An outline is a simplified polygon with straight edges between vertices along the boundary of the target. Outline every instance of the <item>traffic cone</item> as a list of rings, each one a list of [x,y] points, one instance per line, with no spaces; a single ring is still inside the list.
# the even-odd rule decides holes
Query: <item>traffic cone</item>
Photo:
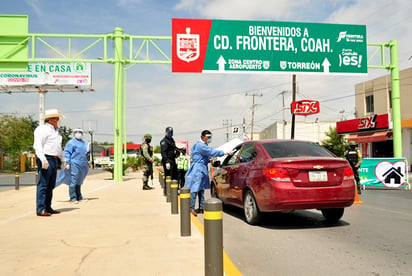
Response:
[[[363,204],[364,202],[359,199],[359,197],[358,192],[356,187],[355,190],[356,193],[355,196],[354,204]]]

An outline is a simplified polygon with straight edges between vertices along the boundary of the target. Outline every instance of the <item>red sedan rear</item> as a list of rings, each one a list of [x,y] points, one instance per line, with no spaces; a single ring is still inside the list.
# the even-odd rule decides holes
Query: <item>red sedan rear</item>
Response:
[[[346,160],[335,156],[323,147],[313,142],[285,140],[264,140],[260,141],[248,141],[236,147],[234,155],[226,158],[221,164],[217,163],[218,168],[212,176],[211,191],[212,195],[222,200],[225,204],[229,204],[243,208],[246,221],[251,224],[257,224],[261,217],[261,212],[288,211],[299,209],[320,209],[327,220],[336,221],[343,217],[344,207],[352,206],[355,196],[355,183],[352,169]]]

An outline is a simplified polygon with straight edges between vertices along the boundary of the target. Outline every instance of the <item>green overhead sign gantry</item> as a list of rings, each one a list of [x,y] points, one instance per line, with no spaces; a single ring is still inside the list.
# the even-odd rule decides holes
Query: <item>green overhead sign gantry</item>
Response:
[[[28,34],[28,17],[24,15],[0,15],[0,71],[11,71],[26,70],[28,62],[74,62],[107,63],[114,65],[114,181],[123,181],[122,160],[122,138],[125,138],[124,124],[125,120],[124,109],[125,109],[124,86],[125,64],[172,64],[172,59],[166,54],[171,49],[176,51],[176,45],[169,45],[177,37],[165,36],[137,36],[125,34],[122,28],[117,27],[112,34],[95,34],[91,35],[79,34]],[[402,157],[401,121],[400,112],[400,99],[398,49],[397,40],[386,43],[367,43],[368,46],[377,48],[373,56],[380,53],[381,61],[378,65],[369,65],[372,56],[368,61],[368,68],[378,68],[390,70],[392,79],[392,108],[393,130],[394,157]],[[314,25],[314,31],[330,30],[327,26]],[[219,39],[213,38],[220,43],[220,47],[224,47],[226,39],[222,34]],[[385,61],[385,49],[390,49],[390,64]],[[319,49],[332,49],[322,42]],[[15,22],[15,31],[10,30],[10,22]],[[66,51],[62,50],[62,39],[66,44]],[[365,69],[364,67],[358,67],[362,74]],[[243,38],[242,43],[236,45],[243,45],[247,42]],[[300,54],[302,59],[305,58],[304,51]],[[315,50],[317,44],[319,40],[315,40]],[[113,44],[109,48],[109,40]],[[227,39],[231,40],[229,34]],[[267,24],[262,21],[262,25]],[[308,43],[306,47],[311,47]],[[91,53],[95,57],[90,57]]]

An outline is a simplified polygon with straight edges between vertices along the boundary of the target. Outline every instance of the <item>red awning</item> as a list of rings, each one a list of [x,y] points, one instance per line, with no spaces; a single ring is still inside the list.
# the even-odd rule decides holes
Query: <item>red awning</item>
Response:
[[[354,141],[357,143],[362,143],[375,142],[386,141],[388,138],[389,131],[381,131],[379,132],[374,132],[351,134],[349,135],[348,142],[350,141]]]

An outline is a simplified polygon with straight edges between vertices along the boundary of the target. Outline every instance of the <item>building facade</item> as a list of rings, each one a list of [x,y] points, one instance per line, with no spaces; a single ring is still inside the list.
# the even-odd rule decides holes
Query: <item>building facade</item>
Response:
[[[356,119],[338,122],[337,125],[337,132],[341,134],[347,134],[348,141],[354,141],[358,143],[362,151],[363,157],[393,157],[392,120],[392,100],[391,77],[388,73],[387,75],[368,81],[360,83],[355,85],[355,101]],[[412,139],[412,110],[411,106],[412,100],[412,67],[404,70],[400,71],[400,89],[401,111],[402,141],[402,155],[410,161],[412,157],[411,147]]]
[[[308,141],[319,142],[319,143],[327,138],[325,133],[329,131],[330,128],[336,127],[336,121],[320,121],[316,119],[312,121],[295,121],[294,140],[304,140]],[[291,121],[286,121],[284,125],[282,121],[277,121],[259,133],[259,139],[291,139]]]

